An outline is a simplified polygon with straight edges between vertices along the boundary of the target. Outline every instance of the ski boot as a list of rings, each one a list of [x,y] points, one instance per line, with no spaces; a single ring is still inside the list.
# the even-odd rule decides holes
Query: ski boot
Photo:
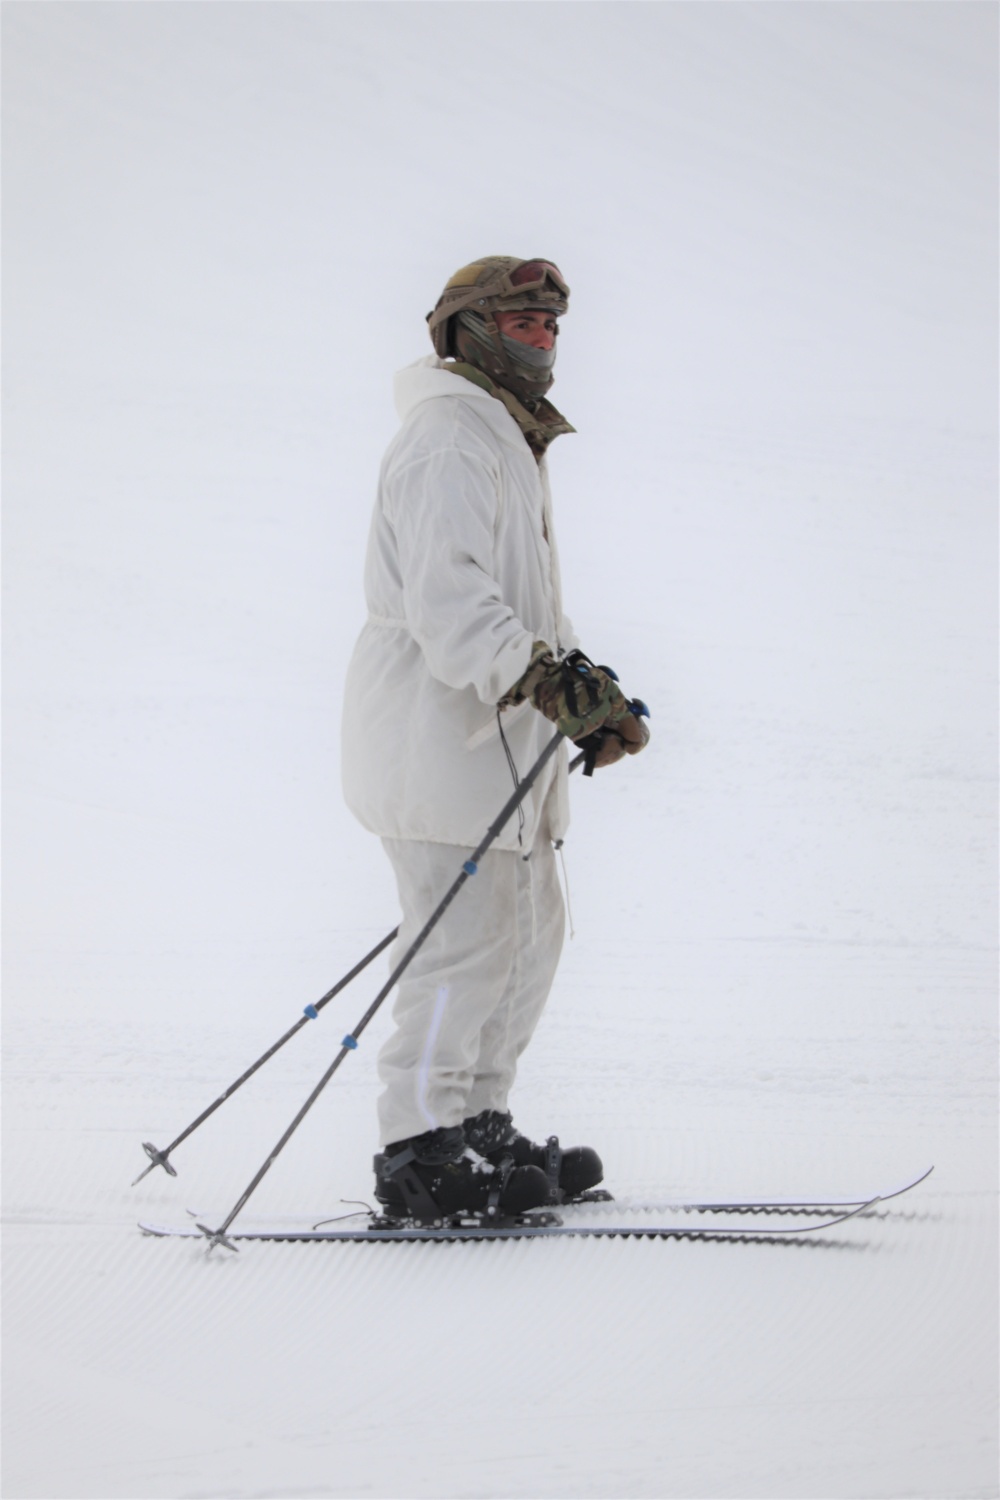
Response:
[[[533,1167],[545,1173],[550,1189],[549,1204],[577,1201],[607,1201],[612,1196],[605,1191],[591,1191],[603,1179],[603,1165],[597,1153],[590,1147],[576,1147],[563,1150],[554,1135],[543,1145],[532,1142],[514,1127],[510,1113],[487,1110],[464,1121],[463,1127],[467,1144],[489,1161],[496,1162],[510,1156],[518,1168]]]
[[[505,1222],[550,1202],[549,1182],[544,1172],[532,1164],[516,1164],[511,1153],[495,1153],[491,1161],[467,1147],[462,1127],[441,1128],[390,1144],[373,1159],[376,1178],[375,1195],[388,1218],[409,1218],[421,1223],[441,1223],[446,1220],[471,1216],[495,1223]]]

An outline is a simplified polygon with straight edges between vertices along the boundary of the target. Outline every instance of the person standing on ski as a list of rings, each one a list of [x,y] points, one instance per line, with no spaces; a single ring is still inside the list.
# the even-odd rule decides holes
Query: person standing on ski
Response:
[[[435,352],[395,376],[395,400],[402,425],[383,460],[365,567],[367,617],[348,668],[343,725],[343,774],[346,802],[365,827],[380,835],[396,876],[403,915],[393,963],[409,947],[519,778],[536,760],[557,727],[574,740],[602,730],[597,766],[643,749],[649,732],[609,675],[584,657],[563,607],[545,454],[554,437],[574,430],[549,402],[559,317],[568,310],[569,287],[552,262],[489,255],[460,270],[449,281],[428,321]],[[561,746],[400,979],[393,1031],[380,1051],[380,1152],[375,1156],[376,1195],[388,1214],[405,1217],[416,1192],[443,1214],[482,1211],[490,1198],[509,1214],[578,1195],[602,1179],[598,1153],[582,1146],[551,1156],[515,1129],[507,1104],[519,1057],[531,1038],[553,981],[563,939],[564,911],[553,855],[569,821],[567,747]]]

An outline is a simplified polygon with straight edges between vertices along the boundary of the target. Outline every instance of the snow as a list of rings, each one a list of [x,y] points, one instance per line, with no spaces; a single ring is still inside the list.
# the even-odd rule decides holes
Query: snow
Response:
[[[6,558],[5,1493],[11,1497],[927,1497],[996,1495],[995,680],[995,6],[974,4],[53,4],[4,7]],[[597,1145],[616,1194],[867,1192],[936,1164],[927,1185],[811,1246],[621,1241],[375,1247],[247,1244],[238,1256],[139,1236],[136,1221],[228,1212],[382,982],[382,959],[176,1153],[177,1180],[157,1171],[133,1189],[145,1139],[163,1146],[399,919],[388,864],[339,802],[338,733],[343,673],[362,615],[361,564],[378,459],[393,429],[391,373],[427,349],[423,315],[452,269],[486,250],[554,257],[574,287],[553,396],[579,431],[551,454],[567,604],[586,646],[653,706],[653,744],[639,760],[575,785],[567,862],[576,930],[515,1096],[522,1128]],[[254,1196],[255,1215],[329,1215],[369,1193],[380,1015]]]

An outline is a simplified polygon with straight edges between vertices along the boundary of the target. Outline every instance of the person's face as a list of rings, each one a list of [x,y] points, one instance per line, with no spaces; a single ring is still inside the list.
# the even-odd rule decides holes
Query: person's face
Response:
[[[497,311],[494,315],[498,330],[504,335],[537,349],[548,350],[553,348],[558,329],[556,315],[542,310],[510,311]]]

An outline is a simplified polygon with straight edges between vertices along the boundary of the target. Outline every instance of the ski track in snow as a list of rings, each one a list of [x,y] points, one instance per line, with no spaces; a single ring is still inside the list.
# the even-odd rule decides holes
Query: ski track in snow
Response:
[[[4,11],[6,724],[4,1492],[11,1500],[255,1500],[259,1497],[827,1500],[997,1494],[995,946],[995,7],[966,5],[83,5],[54,2]],[[222,1220],[383,980],[379,960],[175,1154],[176,1180],[157,1170],[133,1189],[145,1139],[165,1144],[399,919],[387,863],[340,805],[336,748],[342,676],[362,616],[361,565],[378,460],[393,429],[389,375],[426,349],[422,313],[451,269],[487,249],[554,255],[574,287],[553,396],[578,429],[551,457],[567,605],[586,645],[653,705],[653,745],[637,762],[575,785],[567,860],[576,932],[517,1084],[516,1115],[526,1132],[594,1142],[622,1199],[865,1193],[936,1165],[912,1195],[819,1236],[786,1242],[566,1241],[437,1245],[244,1245],[239,1255],[139,1235],[136,1221]],[[380,1015],[254,1196],[246,1217],[329,1216],[370,1195]],[[475,71],[475,107],[456,107],[444,84]]]
[[[46,1469],[51,1494],[203,1495],[455,1493],[622,1494],[782,1492],[782,1453],[793,1453],[798,1492],[819,1493],[828,1481],[830,1445],[842,1449],[837,1483],[867,1494],[896,1494],[901,1465],[917,1463],[928,1493],[947,1492],[954,1442],[973,1445],[986,1417],[977,1388],[990,1354],[990,1321],[970,1326],[966,1288],[988,1282],[990,1259],[981,1205],[945,1191],[838,1231],[831,1242],[751,1245],[665,1243],[438,1246],[245,1246],[239,1257],[207,1256],[200,1246],[139,1240],[101,1225],[76,1230],[69,1256],[64,1224],[8,1230],[16,1255],[7,1290],[9,1351],[23,1351],[27,1379],[11,1403],[23,1422],[18,1451],[34,1455],[50,1430],[63,1436]],[[550,1424],[573,1413],[589,1432],[586,1475],[573,1452],[561,1461]],[[482,1452],[495,1428],[497,1402],[517,1409],[518,1424],[484,1475]],[[11,1465],[8,1494],[37,1493],[26,1474]],[[393,1399],[390,1477],[386,1478],[386,1389]],[[706,1423],[724,1442],[711,1457],[703,1451]],[[455,1457],[442,1469],[440,1442],[452,1443]],[[407,1479],[391,1476],[405,1453]]]
[[[598,1131],[618,1189],[638,1195],[643,1182],[724,1188],[723,1171],[751,1187],[848,1189],[847,1161],[869,1188],[904,1160],[947,1141],[951,1153],[911,1196],[813,1239],[761,1244],[675,1241],[393,1246],[245,1244],[238,1255],[139,1236],[135,1220],[183,1221],[185,1205],[217,1211],[231,1203],[275,1133],[261,1106],[247,1112],[256,1136],[235,1173],[239,1131],[220,1120],[177,1151],[178,1180],[156,1173],[133,1191],[126,1185],[141,1163],[138,1136],[109,1125],[106,1079],[63,1076],[62,1124],[50,1119],[32,1087],[17,1114],[34,1122],[28,1148],[8,1139],[8,1203],[5,1344],[18,1383],[8,1391],[7,1494],[84,1496],[627,1495],[903,1494],[951,1492],[957,1455],[967,1475],[985,1469],[994,1324],[990,1314],[995,1259],[992,1202],[976,1185],[977,1133],[920,1129],[923,1110],[897,1112],[879,1147],[861,1133],[846,1146],[841,1112],[786,1103],[774,1132],[764,1122],[747,1150],[731,1103],[685,1116],[660,1159],[644,1128],[613,1125],[628,1118],[625,1091]],[[346,1196],[366,1196],[366,1099],[329,1098],[299,1157],[280,1162],[265,1210],[277,1218],[315,1201],[317,1216],[344,1211],[331,1193],[317,1199],[317,1156],[341,1159],[354,1170],[328,1169]],[[552,1435],[572,1419],[587,1432],[586,1459]],[[304,1077],[265,1100],[280,1118],[304,1091]],[[483,1462],[497,1429],[497,1406],[518,1413],[504,1444]],[[189,1101],[179,1089],[167,1118],[184,1120]]]

